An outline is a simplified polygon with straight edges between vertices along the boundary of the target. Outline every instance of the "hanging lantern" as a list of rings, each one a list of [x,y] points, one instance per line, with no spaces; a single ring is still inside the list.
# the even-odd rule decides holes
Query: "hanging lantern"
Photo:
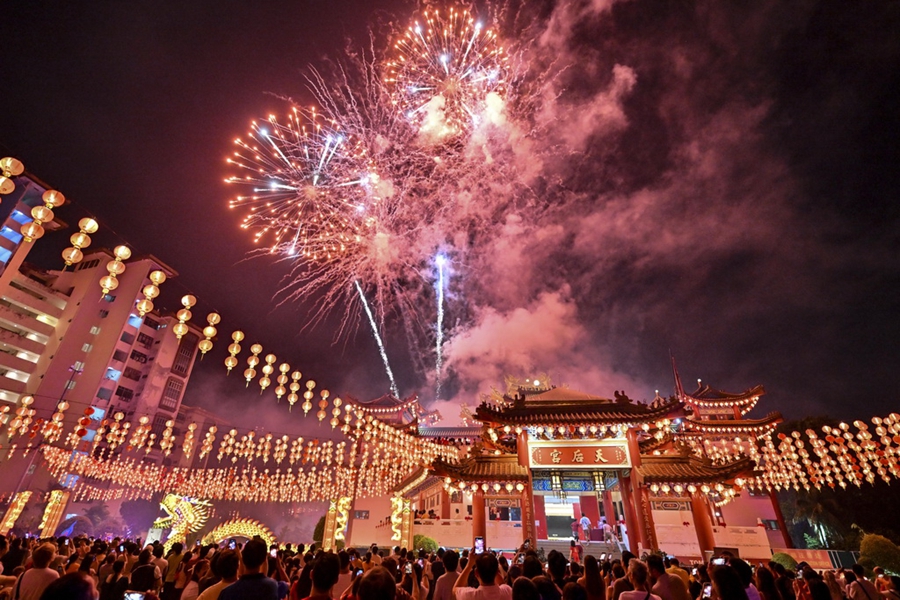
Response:
[[[10,194],[15,188],[15,184],[10,178],[21,175],[24,171],[24,166],[22,162],[12,157],[5,157],[0,160],[0,194]]]
[[[31,242],[43,236],[45,231],[41,223],[53,221],[54,217],[53,208],[61,206],[65,201],[65,197],[60,192],[53,190],[49,190],[43,193],[42,198],[44,205],[32,207],[31,214],[35,221],[22,225],[21,232],[26,242]]]
[[[106,267],[109,274],[101,278],[100,283],[103,295],[107,294],[118,287],[118,283],[117,276],[125,272],[126,267],[123,261],[131,257],[131,251],[126,245],[120,245],[113,250],[115,259],[108,262]]]
[[[263,376],[260,380],[259,383],[261,390],[261,394],[271,383],[270,375],[275,371],[273,364],[278,360],[274,354],[268,354],[265,358],[266,363],[262,368]]]
[[[208,324],[203,330],[204,340],[200,341],[199,346],[201,353],[201,359],[213,346],[212,338],[216,336],[217,332],[215,325],[221,321],[221,316],[217,313],[213,312],[208,314],[207,318]]]
[[[317,412],[317,418],[320,422],[323,421],[326,415],[325,409],[328,404],[328,398],[330,393],[326,388],[325,390],[321,390],[320,395],[321,398],[318,403],[319,410]]]
[[[304,412],[304,417],[311,410],[312,406],[311,400],[314,395],[312,391],[315,387],[316,383],[312,379],[306,382],[307,391],[303,393],[304,398],[304,402],[301,407],[303,408]]]
[[[236,356],[240,353],[241,349],[239,342],[244,339],[244,333],[239,330],[235,330],[232,335],[233,343],[228,346],[228,351],[231,355],[225,359],[225,363],[227,370],[226,374],[230,374],[230,371],[239,364]]]
[[[194,306],[197,301],[196,297],[190,294],[188,294],[182,297],[181,302],[184,308],[179,310],[176,314],[179,321],[173,328],[173,331],[176,335],[177,339],[181,339],[189,330],[186,322],[190,320],[192,316],[190,308]]]
[[[290,365],[287,363],[282,363],[279,367],[280,374],[277,378],[278,385],[275,389],[277,399],[279,402],[281,398],[287,391],[285,385],[288,381],[287,373],[290,371]]]
[[[151,312],[154,307],[152,300],[159,295],[160,291],[158,286],[165,282],[166,276],[164,272],[160,270],[155,270],[149,274],[150,284],[144,286],[142,292],[145,298],[137,302],[136,306],[141,317],[144,317],[146,313]]]
[[[98,229],[98,223],[92,218],[86,217],[79,220],[79,232],[73,234],[70,238],[70,242],[72,246],[62,251],[62,256],[67,267],[80,262],[83,258],[83,254],[82,249],[88,247],[91,243],[91,239],[89,234],[95,233]]]
[[[294,405],[299,399],[297,392],[301,389],[301,385],[299,381],[303,375],[298,369],[292,373],[291,376],[292,381],[289,387],[291,393],[288,395],[289,409],[290,411]]]
[[[341,411],[340,407],[343,401],[338,397],[336,397],[333,403],[334,408],[332,410],[332,418],[330,422],[332,429],[335,429],[339,423],[339,418]]]
[[[247,362],[249,366],[244,372],[244,376],[246,380],[246,386],[248,387],[250,382],[256,375],[255,366],[259,364],[260,361],[258,356],[262,351],[262,346],[258,343],[251,346],[250,350],[252,355],[248,357]]]

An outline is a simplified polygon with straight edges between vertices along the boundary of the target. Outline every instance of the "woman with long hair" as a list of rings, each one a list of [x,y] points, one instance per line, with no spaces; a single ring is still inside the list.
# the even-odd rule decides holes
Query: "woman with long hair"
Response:
[[[620,594],[619,600],[662,600],[659,596],[651,593],[649,581],[649,571],[646,563],[633,557],[629,562],[627,574],[628,579],[633,587],[633,591],[625,591]],[[733,600],[726,596],[729,600]],[[744,600],[747,600],[745,595]]]
[[[577,582],[583,586],[587,594],[587,600],[606,600],[606,588],[603,581],[599,563],[597,559],[592,555],[588,555],[585,559],[584,564],[584,574]]]
[[[723,600],[749,600],[739,574],[734,568],[726,565],[721,565],[713,567],[710,573],[714,597]]]
[[[783,600],[781,595],[777,588],[775,576],[770,569],[764,566],[759,565],[754,575],[757,589],[759,592],[762,600]]]

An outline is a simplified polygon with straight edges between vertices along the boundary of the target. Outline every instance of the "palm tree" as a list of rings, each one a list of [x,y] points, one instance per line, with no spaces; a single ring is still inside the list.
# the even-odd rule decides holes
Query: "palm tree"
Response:
[[[95,527],[109,519],[110,515],[110,510],[107,504],[102,503],[91,506],[83,511],[86,518],[90,520]]]

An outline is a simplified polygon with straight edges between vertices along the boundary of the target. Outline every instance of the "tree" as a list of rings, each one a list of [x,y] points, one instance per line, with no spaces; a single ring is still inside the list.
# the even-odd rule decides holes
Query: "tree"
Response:
[[[132,536],[138,536],[148,531],[159,512],[159,505],[152,501],[144,499],[135,499],[122,502],[119,511],[120,515],[131,532]]]
[[[438,550],[439,546],[436,540],[424,535],[418,534],[414,535],[413,544],[413,550],[416,551],[423,549],[430,553]]]
[[[900,548],[895,544],[885,537],[877,534],[867,534],[863,536],[860,545],[860,563],[869,568],[880,566],[891,573],[896,574],[900,573]]]
[[[313,541],[317,544],[321,545],[323,541],[324,537],[325,524],[326,516],[323,515],[318,521],[314,529],[313,536]]]
[[[107,504],[102,503],[91,506],[83,511],[86,518],[90,520],[94,527],[98,526],[110,517],[110,510]]]
[[[782,552],[777,552],[772,555],[771,561],[781,565],[786,569],[791,570],[796,570],[798,564],[796,560],[790,555],[786,553]]]

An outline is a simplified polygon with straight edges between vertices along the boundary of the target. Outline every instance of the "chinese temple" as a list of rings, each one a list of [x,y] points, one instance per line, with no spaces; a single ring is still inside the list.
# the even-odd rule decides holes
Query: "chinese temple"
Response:
[[[411,547],[414,534],[428,535],[447,547],[470,547],[474,536],[483,536],[490,547],[511,550],[528,538],[545,547],[569,542],[576,522],[586,515],[591,522],[590,539],[607,545],[610,552],[660,550],[684,559],[698,559],[717,548],[736,549],[743,558],[769,559],[773,548],[791,547],[777,501],[767,489],[752,487],[759,481],[757,440],[770,436],[782,417],[775,412],[758,419],[746,417],[766,392],[760,385],[741,393],[727,393],[704,384],[691,394],[684,391],[676,375],[676,393],[667,399],[658,395],[649,402],[637,402],[618,390],[611,399],[566,388],[547,385],[520,386],[508,393],[482,402],[470,415],[479,424],[457,428],[420,426],[416,421],[396,425],[435,441],[467,447],[460,460],[439,458],[423,466],[395,488],[392,498],[357,500],[349,534],[352,542]]]

